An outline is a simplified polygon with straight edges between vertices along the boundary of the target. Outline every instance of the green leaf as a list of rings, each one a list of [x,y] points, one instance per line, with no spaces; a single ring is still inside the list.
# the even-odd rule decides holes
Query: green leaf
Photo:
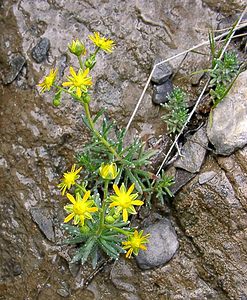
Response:
[[[143,192],[141,185],[140,185],[138,180],[137,179],[132,173],[130,170],[126,169],[126,173],[128,176],[131,182],[135,184],[135,187],[138,192],[142,194]]]
[[[71,263],[75,263],[77,261],[81,260],[81,263],[84,264],[84,263],[87,259],[94,245],[95,241],[94,237],[90,237],[84,245],[78,250],[76,254],[73,258],[71,262]]]
[[[119,257],[119,253],[117,249],[114,248],[113,244],[112,244],[109,242],[108,242],[101,237],[99,240],[99,243],[102,248],[106,253],[108,255],[116,259],[117,258]]]
[[[79,235],[81,234],[80,229],[76,226],[66,224],[62,224],[61,227],[65,230],[71,235],[74,236]]]

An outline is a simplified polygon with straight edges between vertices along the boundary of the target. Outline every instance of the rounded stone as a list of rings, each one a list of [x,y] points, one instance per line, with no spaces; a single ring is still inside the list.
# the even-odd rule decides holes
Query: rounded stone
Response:
[[[157,66],[156,66],[151,79],[152,82],[159,85],[167,81],[170,76],[171,76],[173,71],[171,65],[167,63],[163,63]],[[156,59],[154,65],[155,65],[162,61],[161,59]]]
[[[247,70],[239,75],[228,94],[217,106],[213,111],[212,116],[212,122],[213,123],[209,122],[207,128],[207,134],[210,142],[214,145],[217,154],[224,155],[229,155],[238,149],[243,148],[247,143],[247,84],[246,86],[247,78]]]
[[[163,104],[167,102],[168,101],[168,97],[170,93],[171,93],[173,89],[173,85],[171,80],[169,78],[167,81],[162,84],[158,85],[154,85],[153,89],[153,93],[152,100],[154,104]]]
[[[149,242],[147,245],[147,251],[140,251],[136,259],[138,266],[142,269],[149,269],[160,266],[168,262],[173,256],[177,250],[179,246],[178,239],[174,228],[171,223],[168,219],[164,218],[158,222],[146,228],[145,234],[150,233]]]

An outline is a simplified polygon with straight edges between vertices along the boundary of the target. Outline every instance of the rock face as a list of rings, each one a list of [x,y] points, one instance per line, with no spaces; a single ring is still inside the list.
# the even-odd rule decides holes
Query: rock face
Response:
[[[247,267],[247,193],[247,178],[246,174],[247,168],[247,148],[246,148],[229,157],[219,157],[216,162],[212,157],[208,159],[203,168],[203,174],[207,173],[209,175],[207,180],[202,180],[202,175],[197,176],[186,186],[182,190],[176,198],[175,202],[176,216],[180,221],[181,227],[186,235],[200,254],[198,257],[193,256],[193,263],[197,271],[199,277],[215,289],[220,289],[226,297],[226,299],[245,299],[247,292],[247,279],[246,275]]]
[[[178,248],[179,244],[176,233],[171,223],[168,219],[163,219],[155,224],[151,225],[145,230],[145,234],[150,233],[149,243],[146,251],[140,251],[136,259],[139,267],[143,269],[149,269],[160,266],[168,262],[174,255]]]
[[[218,154],[225,155],[229,155],[237,149],[241,148],[246,145],[247,141],[247,74],[247,70],[246,72],[241,73],[237,79],[229,93],[222,102],[219,103],[217,107],[213,111],[213,118],[212,124],[208,124],[207,129],[207,134],[210,141],[214,146]]]
[[[208,143],[205,126],[196,132],[185,144],[182,149],[181,153],[183,156],[178,159],[174,164],[175,167],[183,169],[191,173],[195,173],[199,171],[204,160],[206,152],[206,148],[208,144]]]

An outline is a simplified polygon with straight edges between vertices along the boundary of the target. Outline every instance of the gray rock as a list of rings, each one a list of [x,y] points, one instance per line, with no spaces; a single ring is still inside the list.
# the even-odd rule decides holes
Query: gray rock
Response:
[[[158,104],[162,104],[167,102],[168,100],[168,98],[167,98],[172,91],[173,89],[173,85],[171,80],[169,79],[163,83],[159,85],[154,85],[153,88],[153,94],[152,99],[153,103]]]
[[[31,53],[32,56],[34,60],[38,63],[40,63],[46,59],[48,51],[49,51],[50,47],[50,40],[47,38],[41,38],[32,50]]]
[[[138,266],[142,269],[149,269],[160,266],[168,262],[174,255],[178,248],[179,244],[176,233],[171,223],[168,219],[165,218],[150,226],[145,230],[145,234],[150,233],[149,243],[146,251],[140,251],[136,259]]]
[[[213,111],[212,124],[208,123],[207,130],[207,134],[210,141],[214,146],[218,154],[225,155],[229,155],[238,149],[246,145],[247,141],[247,74],[247,70],[239,75],[228,95],[218,105]]]
[[[203,127],[197,131],[184,145],[182,149],[181,153],[183,156],[178,159],[174,164],[174,166],[185,170],[192,173],[195,173],[199,171],[204,160],[206,152],[206,148],[208,144],[208,141],[205,127]]]
[[[163,64],[156,66],[156,67],[153,73],[151,80],[153,83],[161,85],[159,84],[161,84],[168,80],[168,79],[172,74],[172,67],[167,63],[163,63]],[[154,64],[156,64],[162,61],[162,59],[157,59]]]
[[[65,297],[64,298],[69,296],[69,292],[66,290],[62,288],[57,290],[57,294],[61,296],[61,297]]]
[[[202,184],[203,184],[209,181],[215,177],[217,173],[213,171],[209,171],[207,172],[201,173],[198,178],[199,183]]]
[[[175,173],[175,177],[174,175],[175,180],[175,184],[171,186],[170,191],[174,194],[176,193],[186,184],[193,178],[197,175],[195,174],[182,169],[178,169],[174,168],[176,170]]]
[[[4,81],[5,84],[9,84],[13,82],[21,71],[26,62],[26,60],[21,54],[17,54],[16,56],[11,59],[9,65],[10,63],[10,69],[9,73],[5,76]]]
[[[13,271],[13,275],[16,276],[20,275],[22,273],[22,269],[20,265],[18,263],[13,266],[13,270],[11,271]]]
[[[55,240],[55,236],[54,232],[53,223],[48,210],[43,208],[33,208],[30,210],[31,214],[31,215],[34,221],[38,226],[40,230],[41,230],[48,240],[52,241],[53,243]]]

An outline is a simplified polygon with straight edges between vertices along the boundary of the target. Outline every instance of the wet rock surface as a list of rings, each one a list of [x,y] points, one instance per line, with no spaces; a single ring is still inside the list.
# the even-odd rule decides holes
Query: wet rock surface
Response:
[[[168,219],[163,219],[158,222],[145,228],[144,234],[150,233],[149,244],[147,251],[140,251],[136,259],[139,267],[144,270],[149,269],[156,267],[161,266],[169,261],[173,256],[177,250],[179,246],[179,244],[176,233],[171,223]]]
[[[225,155],[229,155],[237,149],[241,148],[246,145],[247,141],[247,84],[246,86],[247,78],[247,71],[242,72],[236,80],[232,88],[223,101],[221,101],[213,111],[212,120],[212,124],[208,123],[207,132],[208,137],[210,141],[214,146],[218,154]]]
[[[180,1],[156,1],[150,9],[150,1],[136,1],[123,5],[122,1],[51,1],[23,0],[17,1],[1,1],[1,37],[0,62],[8,70],[11,55],[20,52],[27,62],[14,81],[0,89],[1,126],[0,183],[1,236],[0,241],[1,252],[0,271],[0,298],[11,300],[28,299],[99,299],[145,299],[150,296],[156,299],[224,299],[244,299],[246,282],[245,264],[246,260],[245,216],[242,207],[246,207],[246,150],[239,151],[231,157],[219,159],[215,168],[215,161],[207,161],[202,173],[214,171],[217,175],[209,180],[199,182],[198,176],[192,174],[197,185],[204,189],[202,200],[198,190],[185,186],[171,209],[179,243],[179,252],[164,266],[151,270],[141,271],[136,265],[135,260],[125,260],[127,266],[121,266],[116,270],[114,264],[109,264],[98,274],[87,288],[83,288],[84,282],[93,271],[86,266],[70,271],[68,266],[69,256],[64,255],[58,244],[62,239],[60,224],[64,218],[63,206],[66,202],[56,188],[62,173],[69,168],[74,161],[74,154],[81,149],[88,136],[81,122],[81,108],[64,98],[62,107],[55,109],[51,106],[51,95],[38,96],[35,84],[54,66],[61,67],[61,73],[69,73],[65,66],[72,60],[64,55],[72,38],[83,38],[94,31],[106,34],[117,42],[117,48],[111,56],[102,54],[94,74],[93,113],[104,105],[121,125],[126,125],[145,84],[155,57],[167,58],[207,39],[208,28],[216,27],[218,14],[224,10],[225,1],[210,3],[214,10],[209,8],[206,1],[187,1],[182,5]],[[158,140],[160,134],[164,134],[164,127],[160,120],[160,110],[151,103],[151,88],[139,109],[130,132],[139,132],[145,141],[154,135]],[[49,212],[57,243],[47,239],[31,213],[33,208],[41,208]],[[36,58],[43,61],[37,64],[31,53],[41,36],[50,40],[51,46],[47,60],[47,44]],[[191,54],[179,74],[184,75],[195,61],[198,68],[204,69],[205,57],[195,57]],[[218,183],[213,187],[215,178],[219,178],[223,186]],[[173,69],[181,62],[176,60],[172,62]],[[230,196],[230,204],[225,205],[226,195]],[[208,184],[214,192],[206,193]],[[19,76],[26,72],[19,82]],[[227,9],[232,6],[227,1]],[[203,20],[200,16],[203,8]],[[125,289],[131,288],[131,293]]]

